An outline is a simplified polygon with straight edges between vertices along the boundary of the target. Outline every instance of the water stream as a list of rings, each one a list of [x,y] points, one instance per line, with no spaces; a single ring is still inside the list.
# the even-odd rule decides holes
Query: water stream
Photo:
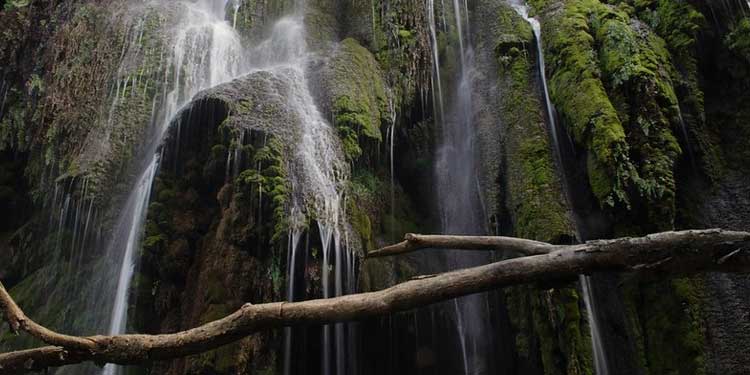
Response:
[[[475,132],[473,120],[472,79],[474,68],[473,52],[468,34],[469,26],[468,6],[466,2],[453,1],[453,23],[448,25],[456,30],[459,56],[455,81],[450,82],[451,90],[448,103],[443,90],[441,70],[444,66],[439,57],[436,30],[434,0],[428,0],[427,5],[433,63],[433,93],[436,112],[435,119],[443,134],[437,152],[436,174],[438,202],[442,233],[451,234],[476,235],[483,233],[484,224],[483,211],[476,182],[477,174],[474,140]],[[455,299],[452,303],[452,311],[458,342],[457,352],[461,354],[461,365],[458,371],[465,374],[483,374],[491,371],[493,358],[491,353],[490,322],[485,310],[487,294],[480,294]],[[449,269],[459,269],[486,263],[488,254],[472,254],[449,251],[445,253],[445,266]]]
[[[557,164],[562,167],[563,161],[557,129],[556,117],[549,93],[547,81],[541,34],[541,25],[537,19],[529,16],[529,7],[521,0],[509,0],[511,5],[516,12],[530,24],[534,34],[538,60],[539,73],[542,84],[543,93],[549,128],[556,155]],[[608,375],[607,359],[604,348],[599,327],[595,302],[593,295],[591,277],[584,275],[580,275],[579,280],[589,320],[590,333],[592,340],[592,345],[595,371],[597,375]],[[565,173],[560,173],[564,192],[570,202],[570,190]],[[585,240],[577,229],[577,236],[580,241]]]

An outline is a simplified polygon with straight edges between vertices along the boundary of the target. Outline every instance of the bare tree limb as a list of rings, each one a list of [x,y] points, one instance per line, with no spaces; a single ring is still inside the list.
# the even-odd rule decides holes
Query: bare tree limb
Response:
[[[20,330],[24,331],[48,344],[64,347],[77,350],[94,350],[96,347],[96,343],[89,339],[74,336],[62,335],[46,328],[27,318],[26,316],[11,297],[0,281],[0,306],[5,313],[5,320],[9,325],[12,332],[18,335]]]
[[[621,272],[642,271],[646,264],[649,272],[660,276],[688,274],[705,271],[732,272],[750,272],[750,233],[715,230],[667,232],[642,237],[590,242],[585,244],[566,246],[547,246],[554,251],[545,254],[516,258],[472,268],[440,274],[427,278],[408,281],[380,291],[350,295],[335,298],[291,303],[281,302],[254,305],[246,304],[229,316],[186,331],[171,334],[143,335],[96,336],[76,339],[47,330],[39,330],[37,325],[27,318],[0,284],[0,305],[11,324],[54,345],[31,350],[0,354],[0,374],[15,374],[86,361],[101,363],[136,364],[182,357],[207,351],[240,339],[258,331],[288,326],[317,325],[334,322],[355,320],[373,316],[408,310],[456,297],[524,283],[559,280],[582,274],[607,271]]]
[[[492,250],[516,252],[525,255],[537,255],[549,253],[560,247],[556,245],[530,240],[510,237],[490,236],[468,236],[446,235],[424,235],[408,233],[402,242],[369,252],[366,257],[370,258],[397,255],[424,249],[445,249],[468,250]]]

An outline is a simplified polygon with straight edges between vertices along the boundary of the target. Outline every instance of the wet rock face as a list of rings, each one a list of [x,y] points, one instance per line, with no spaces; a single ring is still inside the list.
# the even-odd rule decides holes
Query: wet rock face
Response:
[[[706,326],[707,362],[707,373],[716,374],[726,373],[733,374],[742,374],[750,371],[750,353],[747,348],[750,340],[750,277],[742,275],[708,274],[705,278],[706,298],[704,309]],[[705,221],[702,226],[728,228],[735,230],[750,230],[750,215],[750,186],[745,175],[731,174],[706,197],[701,208]]]
[[[474,101],[478,128],[484,199],[490,205],[499,233],[557,243],[568,243],[576,237],[568,203],[563,193],[560,169],[556,160],[545,106],[541,82],[539,78],[538,54],[531,26],[508,5],[499,1],[486,1],[479,5],[483,10],[474,23],[477,67],[476,90]],[[543,286],[511,288],[499,294],[508,311],[498,310],[498,320],[508,319],[507,327],[497,333],[504,340],[502,345],[510,346],[515,354],[502,358],[508,370],[520,373],[589,373],[593,367],[591,349],[582,298],[574,283],[562,283],[554,288]]]
[[[279,137],[294,138],[294,116],[284,109],[284,97],[279,91],[289,88],[271,74],[255,73],[202,93],[178,116],[163,146],[162,167],[156,181],[154,196],[150,206],[144,244],[144,255],[139,280],[136,313],[143,330],[156,333],[187,329],[227,315],[247,302],[260,303],[283,299],[283,278],[282,261],[285,251],[279,233],[286,231],[280,216],[285,212],[286,182],[284,172],[287,149],[278,141]],[[276,368],[273,346],[278,344],[279,336],[271,332],[251,337],[229,346],[185,360],[154,365],[151,370],[163,373],[251,373]]]

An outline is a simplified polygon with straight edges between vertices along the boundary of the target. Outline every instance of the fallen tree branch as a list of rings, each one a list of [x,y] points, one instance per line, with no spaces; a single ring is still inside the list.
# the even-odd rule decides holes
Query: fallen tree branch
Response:
[[[79,350],[94,350],[96,347],[96,343],[89,339],[74,336],[62,335],[46,328],[27,318],[26,316],[11,297],[1,282],[0,285],[0,307],[4,312],[4,317],[12,332],[18,335],[20,330],[24,331],[48,344]],[[0,363],[0,369],[2,369],[2,363]]]
[[[542,242],[518,238],[495,236],[469,236],[447,235],[424,235],[408,233],[402,242],[369,252],[366,257],[371,258],[398,255],[424,249],[445,249],[468,250],[491,250],[517,252],[523,255],[536,255],[545,254],[561,247]]]
[[[427,278],[408,281],[380,291],[350,295],[334,298],[291,303],[281,302],[254,305],[246,304],[229,316],[186,331],[171,334],[143,335],[95,336],[68,341],[71,336],[44,334],[36,329],[37,325],[27,318],[0,284],[0,304],[10,324],[48,342],[54,346],[4,354],[0,354],[0,374],[15,374],[86,361],[101,363],[137,364],[182,357],[207,351],[240,339],[258,331],[289,326],[314,325],[353,320],[412,309],[465,295],[526,283],[557,280],[597,272],[630,272],[648,264],[648,271],[660,275],[682,275],[706,271],[729,272],[750,272],[750,233],[715,230],[667,232],[642,237],[590,242],[578,245],[547,247],[554,250],[549,253],[511,259],[486,265],[440,274]]]

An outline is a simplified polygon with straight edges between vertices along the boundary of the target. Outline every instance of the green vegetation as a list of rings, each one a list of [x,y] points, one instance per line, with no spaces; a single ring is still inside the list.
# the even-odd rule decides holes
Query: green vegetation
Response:
[[[509,8],[504,8],[499,15],[501,32],[495,43],[496,56],[500,67],[500,80],[503,93],[501,101],[503,119],[506,125],[505,134],[505,151],[508,204],[517,236],[549,242],[554,242],[562,238],[574,238],[571,222],[567,215],[561,182],[553,155],[553,148],[543,107],[537,88],[542,84],[535,79],[537,66],[534,56],[535,51],[526,48],[534,45],[534,37],[530,26]]]
[[[363,154],[363,148],[376,149],[382,139],[381,130],[381,124],[388,124],[391,120],[388,112],[395,109],[389,108],[389,100],[386,93],[386,88],[379,65],[372,54],[355,40],[348,37],[340,43],[330,64],[332,65],[330,88],[331,102],[331,109],[334,115],[334,124],[338,131],[343,143],[346,156],[351,160],[356,160]]]
[[[642,209],[649,220],[646,228],[668,229],[672,227],[675,215],[675,185],[674,168],[681,155],[681,149],[673,133],[680,125],[679,108],[672,79],[671,57],[663,40],[639,23],[633,22],[625,11],[611,7],[594,0],[580,0],[566,3],[563,10],[543,19],[545,48],[547,56],[555,56],[548,65],[551,73],[550,86],[552,98],[565,124],[577,142],[588,150],[588,170],[591,189],[602,205],[614,209]],[[545,3],[539,1],[535,4],[543,8]]]
[[[705,299],[704,280],[700,277],[645,283],[629,282],[624,285],[625,297],[624,301],[628,314],[633,320],[630,325],[637,330],[632,333],[637,340],[643,368],[647,369],[649,374],[706,374],[706,336],[703,309]]]

